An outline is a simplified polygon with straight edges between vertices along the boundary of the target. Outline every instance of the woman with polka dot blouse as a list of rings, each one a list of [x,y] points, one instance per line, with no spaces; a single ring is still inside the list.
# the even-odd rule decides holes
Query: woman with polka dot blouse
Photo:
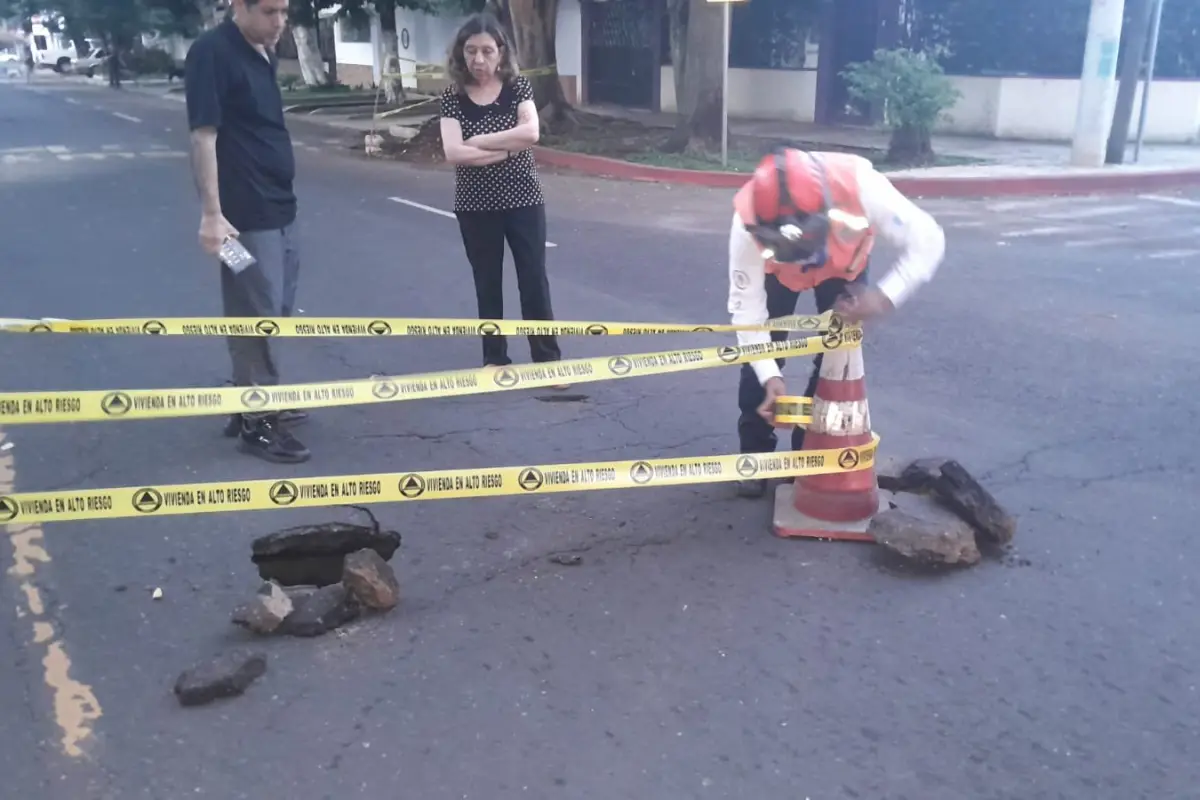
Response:
[[[553,312],[545,263],[546,235],[545,207],[532,150],[539,137],[539,121],[530,82],[519,74],[502,26],[488,13],[471,16],[458,31],[449,54],[448,72],[452,82],[442,95],[440,127],[446,161],[455,164],[455,211],[467,257],[472,269],[480,319],[504,318],[503,289],[504,246],[507,239],[516,270],[522,315],[525,320],[553,320]],[[482,340],[484,365],[510,365],[505,336],[483,336]],[[555,336],[529,336],[532,361],[547,362],[562,359]]]

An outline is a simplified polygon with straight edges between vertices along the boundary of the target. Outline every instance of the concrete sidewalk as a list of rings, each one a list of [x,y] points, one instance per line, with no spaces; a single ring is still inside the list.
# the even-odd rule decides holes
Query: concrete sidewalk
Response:
[[[901,191],[916,197],[973,197],[1145,191],[1200,184],[1200,145],[1144,144],[1139,163],[1132,163],[1134,149],[1130,144],[1126,164],[1096,168],[1073,167],[1069,163],[1070,143],[1000,140],[955,136],[935,136],[934,147],[939,154],[982,160],[987,163],[888,171],[888,175]],[[744,173],[665,168],[553,149],[537,147],[538,161],[544,165],[600,177],[727,188],[737,188],[747,179]],[[813,148],[822,144],[887,149],[888,131],[869,128],[819,126],[800,122],[731,119],[731,134],[796,142]],[[382,119],[363,118],[362,113],[305,113],[297,115],[307,121],[354,134],[389,131],[402,136],[402,128],[418,126],[437,110],[434,101],[425,109],[414,109]],[[586,111],[639,121],[647,125],[667,127],[674,123],[675,115],[602,106],[584,106]],[[128,86],[131,90],[179,102],[185,98],[164,81]]]
[[[1036,169],[1059,168],[1069,164],[1070,142],[1007,140],[956,135],[935,135],[932,140],[937,155],[977,159],[999,167]],[[860,126],[829,126],[795,121],[730,118],[730,134],[769,139],[776,139],[814,144],[827,144],[887,150],[890,133],[885,129]],[[1134,163],[1134,146],[1131,142],[1126,152],[1125,166],[1138,166],[1154,169],[1172,167],[1200,167],[1200,144],[1143,144],[1138,165]],[[639,122],[647,126],[668,128],[675,127],[677,114],[649,112],[606,105],[583,106],[587,112]],[[919,172],[935,170],[944,175],[963,166],[930,168]]]

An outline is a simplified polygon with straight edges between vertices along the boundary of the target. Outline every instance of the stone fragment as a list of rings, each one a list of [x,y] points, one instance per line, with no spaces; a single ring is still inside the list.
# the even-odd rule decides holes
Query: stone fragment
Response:
[[[338,583],[324,586],[301,597],[293,597],[295,608],[277,630],[283,634],[300,637],[316,637],[358,618],[360,611],[360,606],[344,585]]]
[[[266,672],[266,655],[260,652],[250,653],[231,652],[219,656],[184,671],[175,682],[174,693],[182,706],[196,706],[206,704],[218,699],[241,695],[251,683]]]
[[[396,606],[399,600],[399,585],[393,570],[375,550],[363,549],[345,557],[342,581],[351,594],[363,605],[369,608],[380,610],[387,610]]]
[[[1015,536],[1016,520],[997,502],[993,496],[972,477],[962,465],[950,459],[940,466],[940,475],[935,482],[934,489],[938,497],[991,543],[1006,546]]]
[[[937,480],[940,475],[940,468],[948,460],[944,458],[923,458],[912,461],[901,473],[898,487],[893,491],[915,493],[924,493],[932,491]]]
[[[345,556],[363,549],[372,549],[385,560],[390,560],[401,544],[401,535],[393,531],[383,531],[378,528],[340,522],[331,522],[288,528],[256,539],[252,546],[252,561],[258,566],[259,574],[264,580],[274,580],[285,586],[302,585],[326,586],[338,583],[342,577]]]
[[[981,558],[971,527],[948,512],[943,516],[933,513],[911,512],[900,507],[876,514],[867,531],[878,543],[895,553],[923,565],[975,565]]]
[[[273,581],[264,582],[254,597],[237,608],[232,615],[233,622],[256,633],[263,634],[273,633],[293,610],[293,601],[280,585]]]
[[[901,484],[901,477],[906,464],[901,460],[893,456],[878,460],[875,467],[877,484],[880,489],[890,492],[898,491]]]

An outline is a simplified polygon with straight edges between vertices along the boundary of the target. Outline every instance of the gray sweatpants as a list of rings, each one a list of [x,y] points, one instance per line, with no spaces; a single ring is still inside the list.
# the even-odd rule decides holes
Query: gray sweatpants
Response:
[[[294,311],[300,264],[294,223],[281,230],[242,231],[238,239],[258,261],[237,275],[221,264],[222,301],[225,315],[232,317],[289,317]],[[270,337],[227,337],[232,364],[233,383],[238,386],[275,385],[279,384],[279,373],[271,352]],[[274,278],[278,281],[282,291],[276,296]]]

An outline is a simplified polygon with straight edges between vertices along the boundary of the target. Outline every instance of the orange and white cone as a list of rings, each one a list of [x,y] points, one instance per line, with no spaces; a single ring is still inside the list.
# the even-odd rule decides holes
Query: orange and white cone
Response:
[[[777,536],[873,542],[867,531],[872,518],[881,508],[873,459],[870,467],[851,471],[797,477],[793,483],[780,483],[776,490],[773,528]],[[823,450],[861,447],[873,441],[866,390],[862,346],[824,352],[812,408],[812,420],[805,433],[803,450]],[[858,452],[851,448],[839,458],[840,467],[851,468],[858,466]]]

